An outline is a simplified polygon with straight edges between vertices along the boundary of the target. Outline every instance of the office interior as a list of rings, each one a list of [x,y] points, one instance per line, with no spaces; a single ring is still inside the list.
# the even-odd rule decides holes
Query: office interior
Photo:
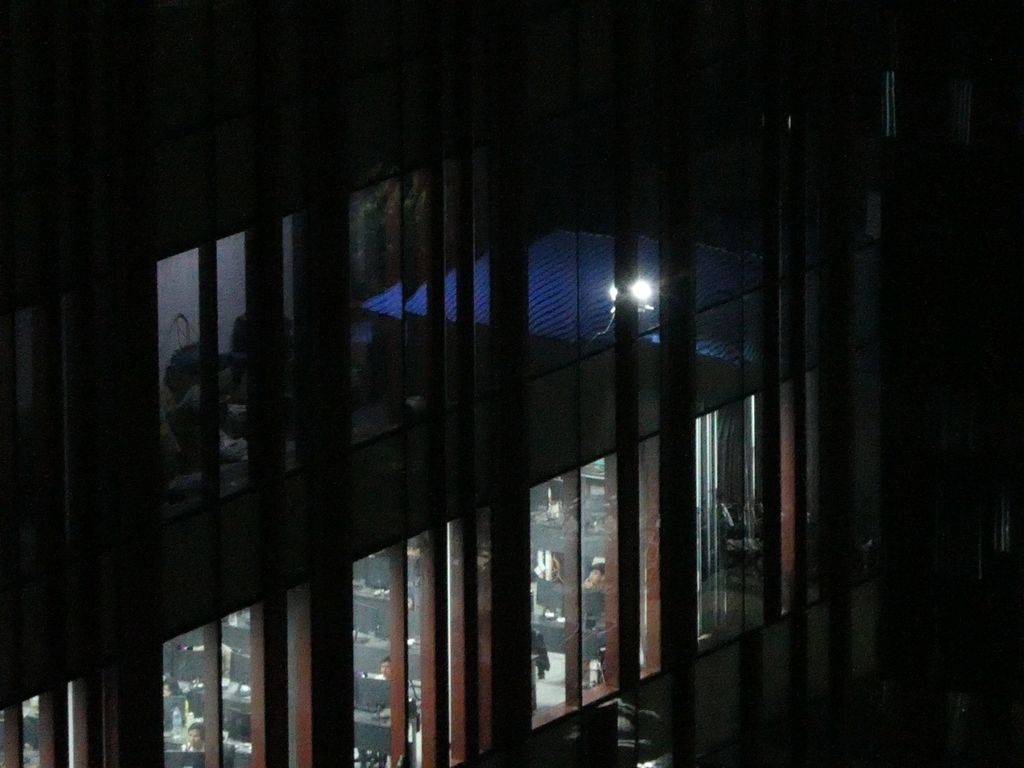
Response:
[[[684,4],[574,0],[345,2],[226,0],[7,2],[0,12],[0,244],[0,765],[4,768],[307,768],[327,760],[354,768],[897,765],[912,761],[957,766],[1024,764],[1024,687],[1020,667],[1021,523],[1020,220],[1020,29],[1006,0],[978,8],[837,0]]]

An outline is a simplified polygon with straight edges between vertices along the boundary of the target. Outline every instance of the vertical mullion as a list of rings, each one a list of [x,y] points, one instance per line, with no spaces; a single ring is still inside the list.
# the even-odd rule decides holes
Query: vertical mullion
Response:
[[[351,513],[348,504],[351,468],[350,349],[348,198],[349,185],[343,141],[345,126],[343,47],[336,42],[344,37],[346,18],[341,4],[330,0],[312,0],[305,4],[304,32],[307,45],[303,66],[304,88],[308,102],[306,117],[310,134],[305,155],[313,248],[309,256],[309,284],[316,287],[312,326],[325,330],[315,338],[310,358],[315,364],[316,407],[310,466],[313,482],[310,535],[312,575],[310,586],[310,631],[312,692],[312,759],[317,763],[339,754],[347,761],[354,748],[352,647],[352,600],[341,597],[350,592],[352,583]]]
[[[203,484],[203,501],[205,510],[216,510],[220,500],[219,423],[219,397],[218,374],[219,341],[218,336],[217,245],[208,239],[198,249],[199,296],[200,412],[200,450]]]
[[[492,223],[491,272],[494,368],[496,381],[502,383],[495,402],[497,416],[493,474],[497,479],[492,521],[493,540],[502,543],[493,549],[494,571],[504,577],[493,582],[493,614],[503,618],[495,645],[503,648],[503,662],[493,667],[493,711],[503,713],[502,727],[494,729],[494,746],[507,754],[511,764],[526,765],[526,742],[531,729],[531,706],[529,568],[530,559],[528,445],[526,432],[527,400],[524,379],[527,357],[527,259],[523,224],[522,127],[524,31],[519,6],[510,0],[498,3],[484,20],[486,50],[490,51],[488,93],[493,105],[491,168],[489,182]]]
[[[106,74],[115,80],[108,103],[108,130],[112,145],[122,149],[112,160],[116,203],[112,212],[115,278],[119,318],[114,370],[120,373],[116,395],[118,450],[115,458],[119,521],[116,556],[118,600],[117,630],[121,670],[131,670],[131,674],[117,674],[112,682],[111,723],[116,736],[111,742],[113,757],[127,765],[157,765],[163,756],[161,700],[152,693],[161,675],[160,612],[152,610],[159,597],[160,468],[158,451],[159,411],[157,387],[151,385],[157,362],[154,195],[153,191],[154,163],[150,102],[154,19],[153,10],[132,0],[118,0],[104,10],[105,48],[115,53]]]
[[[850,574],[853,543],[852,526],[852,471],[849,447],[852,441],[849,341],[850,335],[852,260],[849,252],[850,230],[848,204],[851,180],[848,153],[851,144],[852,96],[852,10],[837,2],[825,6],[824,44],[834,53],[827,60],[828,95],[824,105],[824,150],[823,239],[827,263],[822,294],[821,411],[821,498],[830,502],[822,508],[826,543],[829,595],[829,738],[833,752],[842,760],[846,747],[851,653]]]
[[[390,598],[389,602],[390,618],[390,656],[392,667],[390,684],[391,738],[390,758],[393,764],[403,755],[407,764],[411,758],[408,754],[407,726],[408,722],[407,695],[409,685],[407,632],[407,552],[405,543],[399,543],[387,549],[390,572]]]
[[[457,509],[462,521],[463,580],[460,595],[464,619],[464,720],[458,723],[464,730],[465,757],[470,760],[477,754],[480,742],[479,675],[477,555],[477,522],[474,510],[475,498],[474,358],[475,313],[474,308],[474,272],[475,258],[473,193],[474,187],[472,113],[472,38],[470,0],[448,0],[445,4],[450,19],[453,48],[448,76],[452,95],[449,125],[454,133],[451,137],[458,183],[458,196],[453,216],[446,216],[446,225],[453,224],[458,228],[454,241],[456,245],[456,351],[459,399],[456,412],[458,482]]]
[[[791,598],[792,618],[790,626],[789,686],[791,765],[803,765],[806,754],[808,718],[807,699],[808,650],[807,631],[808,544],[807,540],[808,486],[806,355],[806,209],[807,101],[808,75],[806,0],[791,0],[787,20],[791,40],[785,92],[791,116],[789,186],[790,260],[790,299],[789,308],[792,326],[789,346],[793,383],[794,492],[794,574]]]
[[[779,99],[780,10],[780,0],[767,0],[764,7],[763,62],[764,89],[762,150],[763,154],[761,200],[763,272],[762,329],[763,381],[764,392],[760,430],[763,516],[764,622],[769,624],[781,615],[781,518],[780,409],[780,247],[780,139],[781,115]]]
[[[202,628],[204,650],[203,657],[204,714],[205,736],[205,768],[221,768],[223,763],[222,734],[223,729],[221,683],[222,674],[221,663],[221,622],[217,619]]]
[[[22,741],[22,735],[23,727],[21,705],[15,704],[7,707],[4,711],[3,750],[6,768],[22,768],[23,764]]]
[[[263,603],[257,603],[250,608],[250,628],[251,690],[250,703],[251,753],[251,768],[264,768],[268,765],[267,754],[266,723],[273,721],[266,717],[267,688],[265,672],[267,668],[266,659],[266,615]],[[273,713],[276,718],[286,714],[288,709],[284,708],[279,712]],[[285,756],[287,758],[287,734],[286,729],[284,734]],[[275,615],[275,621],[284,617]],[[280,663],[284,659],[277,659],[275,663]],[[288,763],[286,759],[281,767]]]
[[[444,181],[445,157],[444,125],[445,121],[443,31],[441,14],[439,10],[428,14],[430,27],[426,84],[429,104],[439,105],[428,111],[427,146],[433,155],[430,159],[429,201],[430,221],[430,257],[428,262],[427,303],[430,355],[427,388],[430,424],[428,431],[431,535],[429,552],[424,554],[428,559],[432,577],[422,593],[431,595],[423,617],[421,673],[424,686],[422,697],[425,715],[433,713],[423,721],[423,768],[447,766],[449,762],[449,701],[447,597],[448,593],[447,545],[446,404],[446,330],[445,185]],[[427,701],[427,676],[433,676],[431,701]],[[426,663],[429,654],[433,654],[433,664]]]
[[[616,5],[613,38],[614,70],[614,144],[616,148],[613,171],[615,228],[615,284],[618,288],[615,324],[615,406],[617,517],[617,560],[618,636],[617,659],[619,688],[634,703],[640,676],[640,551],[638,377],[638,305],[629,299],[629,287],[638,277],[637,238],[632,215],[633,166],[630,118],[632,111],[633,61],[636,38],[635,6],[625,3]]]
[[[692,162],[695,63],[693,29],[695,7],[691,4],[661,3],[661,27],[656,51],[660,94],[660,174],[662,265],[661,440],[660,483],[662,508],[671,512],[662,516],[661,585],[663,625],[674,629],[662,634],[662,663],[670,678],[670,696],[673,725],[673,764],[690,765],[695,755],[694,668],[697,646],[697,596],[692,584],[696,566],[696,531],[692,515],[683,511],[693,509],[695,444],[693,438],[695,362],[695,293]]]

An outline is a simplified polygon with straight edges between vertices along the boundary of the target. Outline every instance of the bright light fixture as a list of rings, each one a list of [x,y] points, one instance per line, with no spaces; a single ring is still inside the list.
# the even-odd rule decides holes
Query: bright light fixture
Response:
[[[643,279],[639,279],[631,286],[630,291],[631,295],[636,301],[646,303],[651,297],[653,292],[650,283]]]
[[[610,298],[613,302],[617,299],[618,291],[615,285],[612,285],[608,291]]]

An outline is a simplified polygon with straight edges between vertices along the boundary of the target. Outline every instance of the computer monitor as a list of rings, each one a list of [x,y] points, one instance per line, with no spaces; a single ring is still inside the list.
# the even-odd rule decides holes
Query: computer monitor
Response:
[[[164,768],[205,768],[205,752],[170,751],[165,751],[164,764]]]
[[[600,591],[582,591],[582,606],[584,622],[587,627],[591,627],[596,624],[604,622],[605,598],[605,593]]]
[[[356,675],[354,679],[354,704],[357,709],[374,712],[390,707],[390,681],[382,679]]]
[[[388,556],[384,555],[372,555],[364,559],[364,566],[363,573],[366,586],[373,589],[390,589],[390,562]]]
[[[228,678],[232,681],[247,685],[251,685],[252,681],[251,668],[251,655],[236,651],[231,653],[228,674]]]
[[[186,696],[182,695],[172,695],[163,698],[163,712],[164,732],[169,732],[173,730],[173,710],[177,707],[181,717],[181,727],[183,732],[186,713]]]
[[[562,585],[559,583],[541,579],[537,581],[537,601],[538,605],[559,615],[564,611],[564,597]]]

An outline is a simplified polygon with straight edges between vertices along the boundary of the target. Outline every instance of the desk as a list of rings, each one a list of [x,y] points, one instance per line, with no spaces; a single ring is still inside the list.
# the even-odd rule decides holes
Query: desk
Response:
[[[531,542],[531,549],[535,551],[547,551],[564,553],[568,546],[575,546],[575,541],[568,540],[566,531],[561,522],[539,521],[532,521],[530,530]],[[584,578],[589,571],[589,567],[595,557],[607,557],[609,535],[607,531],[584,531],[581,537],[581,568]]]
[[[375,590],[364,587],[353,587],[353,625],[356,630],[364,634],[371,634],[385,639],[389,636],[390,622],[390,594],[377,594]]]
[[[374,713],[370,713],[356,710],[354,714],[354,740],[355,746],[362,754],[367,751],[379,753],[385,755],[390,754],[391,736],[391,718],[380,718]]]
[[[565,653],[565,622],[558,622],[558,620],[534,617],[532,624],[533,628],[543,637],[546,649],[550,653]]]
[[[236,692],[224,692],[222,699],[222,716],[223,728],[232,736],[245,742],[251,738],[251,695],[244,696]]]

